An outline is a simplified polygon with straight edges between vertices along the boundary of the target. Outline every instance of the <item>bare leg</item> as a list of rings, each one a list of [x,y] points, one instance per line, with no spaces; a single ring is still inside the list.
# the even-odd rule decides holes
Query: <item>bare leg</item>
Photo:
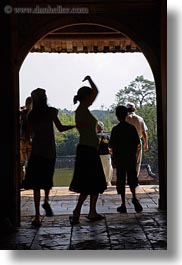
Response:
[[[90,210],[88,215],[87,218],[92,221],[96,221],[104,219],[104,215],[103,217],[102,215],[97,213],[96,209],[96,205],[99,194],[93,194],[95,195],[90,195]]]
[[[77,224],[79,223],[79,219],[81,211],[82,206],[84,202],[87,197],[87,195],[85,194],[80,194],[78,200],[77,204],[74,210],[73,211],[73,216],[71,216],[69,217],[70,221],[70,222],[72,225]]]
[[[38,221],[40,220],[40,190],[34,190],[34,198],[35,212],[35,220]]]
[[[49,194],[50,190],[48,189],[46,189],[45,191],[44,189],[45,195],[44,203],[48,203],[49,201]]]
[[[80,194],[78,200],[76,207],[73,212],[74,216],[75,216],[79,217],[80,215],[81,209],[83,204],[87,197],[87,195],[85,194]]]
[[[136,199],[136,195],[135,188],[131,187],[130,188],[131,192],[133,196],[133,199]]]
[[[121,191],[121,198],[122,204],[124,207],[126,203],[125,202],[125,186],[122,186]]]
[[[121,201],[123,206],[125,207],[125,190],[126,176],[126,172],[125,168],[124,168],[120,166],[118,167],[117,168],[117,177],[116,181],[117,181],[116,183],[117,193],[121,195]]]
[[[46,213],[46,216],[53,216],[53,212],[50,205],[49,204],[49,194],[50,190],[49,189],[45,189],[44,192],[45,193],[44,204],[42,206],[44,209]]]
[[[125,200],[125,183],[122,183],[120,188],[119,192],[121,196],[121,207],[120,205],[117,209],[118,212],[122,213],[126,213],[127,212]]]
[[[96,206],[97,201],[98,197],[98,194],[93,194],[95,195],[90,195],[90,205],[89,216],[92,216],[90,217],[97,215]]]
[[[143,209],[142,205],[141,205],[136,197],[135,188],[130,188],[133,196],[132,202],[134,205],[136,213],[137,212],[141,212]]]

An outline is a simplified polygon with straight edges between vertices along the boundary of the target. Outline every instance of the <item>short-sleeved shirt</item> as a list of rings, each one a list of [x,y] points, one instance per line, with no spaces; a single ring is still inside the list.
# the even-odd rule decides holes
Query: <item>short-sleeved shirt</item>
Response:
[[[124,121],[122,123],[121,121],[118,125],[114,126],[111,132],[111,135],[109,143],[109,147],[112,148],[112,151],[114,159],[118,161],[128,157],[131,155],[135,155],[136,157],[136,152],[138,145],[140,142],[140,140],[137,132],[135,127],[132,125]]]
[[[85,145],[95,147],[93,148],[98,148],[98,145],[99,141],[96,132],[96,127],[97,121],[96,119],[90,112],[87,108],[81,105],[80,104],[76,110],[75,115],[75,117],[76,125],[79,131],[80,137],[79,142],[81,145]]]
[[[108,134],[101,132],[102,133],[97,133],[97,135],[99,139],[99,148],[98,146],[99,155],[105,155],[109,154],[109,150],[108,147],[110,136]]]
[[[147,131],[148,129],[142,117],[141,117],[133,112],[131,114],[130,112],[126,118],[126,121],[131,124],[134,125],[137,131],[140,138],[142,138],[143,134],[143,131]]]
[[[50,107],[47,108],[47,109],[43,111],[38,113],[32,110],[29,114],[28,116],[28,120],[30,123],[32,131],[32,154],[35,155],[47,158],[54,159],[55,159],[56,155],[55,139],[54,135],[53,120],[52,116],[58,113],[57,109]]]

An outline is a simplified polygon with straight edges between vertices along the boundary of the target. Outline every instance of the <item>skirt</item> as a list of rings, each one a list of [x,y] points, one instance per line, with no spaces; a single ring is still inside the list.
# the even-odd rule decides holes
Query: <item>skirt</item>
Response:
[[[78,144],[77,149],[76,158],[74,171],[73,178],[70,185],[69,190],[72,191],[88,195],[92,195],[96,194],[103,193],[107,188],[105,177],[100,158],[98,151],[94,148],[89,146],[79,145]]]
[[[54,173],[55,159],[50,159],[39,156],[31,155],[26,168],[25,178],[22,183],[22,187],[26,189],[40,190],[41,189],[51,189],[53,185],[53,177]]]

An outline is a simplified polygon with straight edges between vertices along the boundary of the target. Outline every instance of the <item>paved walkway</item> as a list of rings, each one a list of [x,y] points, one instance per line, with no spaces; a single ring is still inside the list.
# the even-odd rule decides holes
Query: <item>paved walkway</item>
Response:
[[[86,217],[89,205],[89,200],[87,199],[83,207],[79,225],[71,226],[69,222],[69,216],[72,212],[75,206],[78,195],[68,191],[68,188],[55,188],[51,190],[50,199],[51,206],[54,212],[54,217],[48,217],[44,216],[44,210],[41,208],[42,220],[42,225],[38,229],[31,226],[31,221],[34,214],[34,207],[32,191],[21,191],[21,225],[17,232],[5,237],[1,237],[0,242],[0,249],[20,249],[43,250],[167,250],[167,230],[166,213],[159,211],[157,207],[158,201],[158,186],[139,186],[137,189],[137,195],[143,207],[143,213],[136,213],[131,202],[131,194],[128,187],[126,189],[127,205],[127,214],[123,214],[117,213],[116,209],[121,203],[119,194],[117,196],[115,187],[109,187],[105,193],[99,196],[97,207],[98,212],[103,213],[105,217],[103,221],[89,222]]]

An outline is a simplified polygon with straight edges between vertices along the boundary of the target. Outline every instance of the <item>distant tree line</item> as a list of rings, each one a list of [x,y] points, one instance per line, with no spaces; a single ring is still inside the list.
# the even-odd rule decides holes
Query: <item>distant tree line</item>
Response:
[[[143,159],[142,163],[150,165],[153,172],[158,173],[158,153],[157,130],[157,124],[156,101],[156,94],[155,83],[146,79],[142,76],[138,76],[135,80],[131,82],[128,86],[120,89],[116,95],[115,101],[108,110],[103,110],[103,108],[100,110],[93,110],[92,113],[96,118],[104,123],[106,132],[110,132],[113,126],[117,124],[118,122],[115,116],[115,109],[117,105],[125,105],[129,101],[135,103],[136,109],[137,109],[136,113],[144,118],[148,128],[149,142],[149,151],[143,154]],[[55,132],[56,146],[57,156],[71,155],[75,155],[76,149],[79,139],[79,135],[76,129],[71,130],[67,132],[59,133],[55,128]],[[74,116],[74,112],[65,109],[63,110],[59,110],[59,117],[63,124],[75,124]]]

